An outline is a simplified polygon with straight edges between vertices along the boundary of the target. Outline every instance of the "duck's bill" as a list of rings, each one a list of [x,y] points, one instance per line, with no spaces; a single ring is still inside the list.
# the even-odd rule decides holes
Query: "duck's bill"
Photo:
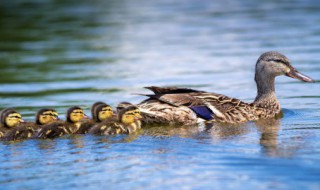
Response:
[[[295,69],[290,69],[292,70],[288,73],[286,73],[286,76],[288,76],[302,81],[307,82],[315,82],[313,79],[301,73]]]

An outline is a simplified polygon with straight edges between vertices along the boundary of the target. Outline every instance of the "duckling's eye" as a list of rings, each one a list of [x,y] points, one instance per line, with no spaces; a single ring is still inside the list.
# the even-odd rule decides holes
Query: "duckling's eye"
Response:
[[[17,114],[11,114],[7,117],[12,118],[21,119],[22,118],[21,115]]]
[[[101,110],[106,111],[107,111],[111,112],[112,110],[113,109],[106,107],[108,108],[104,108]]]
[[[81,111],[75,111],[72,113],[77,114],[83,114],[83,112]]]

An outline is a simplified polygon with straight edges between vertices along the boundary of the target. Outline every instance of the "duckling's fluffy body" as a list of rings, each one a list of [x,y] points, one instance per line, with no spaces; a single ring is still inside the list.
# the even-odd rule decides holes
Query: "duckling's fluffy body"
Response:
[[[95,125],[89,130],[89,133],[96,135],[107,135],[126,134],[130,134],[136,131],[141,128],[141,124],[140,120],[141,118],[139,109],[135,106],[129,106],[120,110],[119,109],[118,117],[115,116],[108,120]]]
[[[92,127],[97,124],[110,119],[113,115],[113,111],[111,106],[103,102],[97,102],[93,104],[91,108],[92,119],[86,119],[81,121],[81,124],[79,128],[75,133],[76,134],[87,134],[91,127]]]
[[[36,115],[36,121],[34,122],[27,122],[21,123],[17,126],[9,131],[3,136],[2,140],[10,141],[14,141],[27,139],[33,137],[42,126],[55,121],[58,119],[58,113],[53,109],[45,108],[39,110]]]
[[[72,134],[79,130],[79,129],[81,125],[81,121],[87,117],[82,110],[83,109],[77,106],[73,107],[69,108],[66,115],[67,120],[65,121],[57,121],[46,125],[42,127],[41,128],[38,132],[36,136],[36,138],[44,139],[49,138],[54,138],[62,136],[66,134]]]
[[[7,109],[3,109],[0,113],[0,138],[2,138],[6,135],[5,134],[17,127],[23,122],[22,117],[19,113],[12,108],[5,108]]]

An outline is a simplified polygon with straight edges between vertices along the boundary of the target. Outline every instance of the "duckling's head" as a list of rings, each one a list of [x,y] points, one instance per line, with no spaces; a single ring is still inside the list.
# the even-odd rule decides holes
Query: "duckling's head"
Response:
[[[128,106],[130,107],[125,108],[120,111],[119,116],[120,122],[121,122],[125,124],[130,124],[136,121],[137,120],[139,120],[143,118],[141,117],[139,108],[135,106]]]
[[[125,102],[121,102],[117,105],[116,109],[118,114],[119,113],[120,113],[121,110],[128,107],[134,105],[132,103],[128,102],[123,101]]]
[[[56,110],[49,108],[43,108],[45,109],[41,109],[37,112],[36,117],[36,124],[40,125],[44,125],[55,121],[58,120],[59,120],[58,113],[57,114]]]
[[[91,107],[91,111],[90,109],[91,113],[92,116],[94,120],[95,119],[94,116],[96,111],[94,110],[98,107],[96,106],[102,105],[106,105],[106,103],[101,101],[97,101],[99,102],[95,102]]]
[[[95,107],[97,108],[94,110],[93,119],[96,121],[102,121],[106,120],[112,116],[113,115],[113,111],[112,107],[106,104],[101,104]]]
[[[77,106],[74,106],[68,109],[66,117],[68,122],[75,123],[79,122],[83,119],[85,119],[89,117],[84,113],[83,109]]]
[[[255,79],[258,83],[259,80],[264,80],[268,78],[273,78],[277,76],[284,75],[306,82],[314,82],[314,80],[307,76],[299,72],[293,67],[292,67],[288,58],[282,54],[274,51],[269,51],[271,52],[266,52],[261,55],[257,61],[256,66],[256,70]]]
[[[22,117],[18,112],[11,108],[7,108],[3,110],[2,109],[0,117],[1,119],[1,124],[7,127],[14,127],[21,123],[21,122],[25,122],[22,119]]]

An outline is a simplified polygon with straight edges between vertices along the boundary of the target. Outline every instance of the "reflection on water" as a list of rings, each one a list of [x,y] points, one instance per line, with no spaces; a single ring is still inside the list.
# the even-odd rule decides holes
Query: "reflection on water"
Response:
[[[320,37],[319,4],[316,0],[274,1],[215,1],[203,0],[199,3],[192,0],[178,1],[167,0],[155,1],[142,0],[138,3],[130,0],[56,1],[23,1],[17,0],[0,2],[0,107],[15,107],[26,120],[32,120],[36,111],[43,107],[54,107],[62,116],[69,106],[80,105],[89,113],[89,105],[98,100],[103,100],[114,106],[121,101],[139,102],[144,98],[131,94],[147,92],[141,87],[151,85],[188,87],[224,94],[251,102],[255,96],[254,67],[257,58],[263,52],[271,50],[279,51],[287,55],[297,69],[319,81],[320,66],[319,51]],[[273,120],[252,122],[236,126],[211,124],[198,126],[179,127],[151,126],[131,135],[100,137],[85,135],[68,136],[52,140],[32,140],[10,143],[0,142],[0,184],[2,189],[55,189],[59,188],[156,189],[206,189],[214,187],[218,189],[251,189],[305,189],[320,189],[320,171],[319,164],[320,150],[320,104],[318,83],[306,84],[284,77],[278,77],[276,87],[278,97],[284,111],[284,117]]]

